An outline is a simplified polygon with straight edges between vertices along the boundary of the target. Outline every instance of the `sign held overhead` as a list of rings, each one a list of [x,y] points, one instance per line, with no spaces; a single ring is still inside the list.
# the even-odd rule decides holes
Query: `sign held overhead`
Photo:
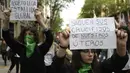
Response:
[[[12,9],[10,20],[35,20],[34,12],[37,7],[37,0],[11,0],[10,3],[11,11]]]

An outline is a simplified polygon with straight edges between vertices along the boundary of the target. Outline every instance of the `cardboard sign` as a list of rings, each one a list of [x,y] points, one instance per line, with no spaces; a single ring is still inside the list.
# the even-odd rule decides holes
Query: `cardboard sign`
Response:
[[[35,20],[34,12],[37,7],[37,0],[12,0],[10,1],[10,5],[12,12],[11,13],[10,20]]]
[[[118,47],[116,45],[116,40],[115,27],[114,18],[112,17],[108,17],[104,18],[92,18],[80,19],[72,20],[69,25],[70,27],[70,32],[71,30],[70,37],[70,48],[71,50],[82,49],[105,49],[114,48]]]

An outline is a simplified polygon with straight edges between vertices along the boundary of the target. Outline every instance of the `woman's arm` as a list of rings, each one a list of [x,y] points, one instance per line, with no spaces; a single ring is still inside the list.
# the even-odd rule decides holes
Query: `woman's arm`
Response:
[[[126,51],[126,47],[127,37],[128,37],[127,33],[126,33],[122,30],[116,30],[117,38],[117,46],[116,53],[114,53],[112,57],[106,60],[102,63],[101,62],[101,66],[103,73],[112,72],[110,71],[116,72],[117,72],[117,73],[123,69],[126,64],[128,60],[129,59]]]
[[[52,32],[51,30],[47,30],[43,31],[43,34],[45,34],[46,40],[44,42],[44,44],[43,42],[40,46],[39,44],[39,49],[43,56],[47,53],[52,45],[53,41],[53,37]]]
[[[120,57],[122,56],[120,56],[116,53],[114,53],[111,58],[108,59],[103,61],[101,64],[101,69],[103,73],[106,73],[117,72],[117,73],[121,71],[125,66],[128,61],[128,55],[126,54],[127,55]]]
[[[43,42],[39,47],[39,49],[43,56],[49,51],[49,49],[51,46],[53,42],[53,37],[51,29],[50,31],[49,29],[46,25],[46,23],[45,25],[43,21],[44,21],[42,14],[42,12],[38,9],[37,8],[35,12],[35,16],[37,20],[37,21],[41,26],[43,28],[42,35],[45,35],[45,41],[43,41]]]
[[[11,14],[10,10],[5,10],[4,13],[5,18],[6,18],[3,23],[2,31],[2,35],[7,44],[12,50],[13,51],[19,54],[20,54],[20,53],[22,49],[21,50],[22,46],[22,45],[13,38],[13,35],[12,37],[9,31],[9,22],[10,12]]]

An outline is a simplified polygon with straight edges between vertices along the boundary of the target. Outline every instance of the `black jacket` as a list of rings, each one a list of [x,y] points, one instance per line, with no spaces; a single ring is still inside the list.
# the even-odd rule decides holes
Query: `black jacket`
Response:
[[[20,73],[46,73],[46,71],[44,61],[44,55],[47,53],[53,42],[53,36],[50,30],[47,30],[42,33],[45,33],[46,37],[46,39],[44,43],[39,46],[36,47],[34,52],[32,56],[29,58],[26,57],[26,50],[25,45],[22,44],[14,40],[15,39],[11,37],[9,31],[10,30],[3,30],[3,37],[5,40],[7,44],[12,50],[14,52],[20,55],[20,60],[21,68],[20,72],[21,71]]]
[[[110,58],[100,63],[100,68],[96,68],[98,69],[96,70],[100,69],[101,72],[99,73],[113,73],[111,72],[118,73],[125,73],[123,72],[122,71],[122,67],[123,69],[126,64],[128,60],[128,55],[127,54],[123,57],[118,56],[116,53],[114,54],[112,54],[114,55]],[[53,65],[52,63],[53,69],[55,69],[55,73],[77,73],[79,72],[75,70],[72,66],[72,65],[62,63],[64,62],[64,58],[60,58],[56,57],[54,59]],[[87,72],[89,73],[93,73],[95,71],[90,70],[92,71]],[[97,73],[96,71],[95,73]]]

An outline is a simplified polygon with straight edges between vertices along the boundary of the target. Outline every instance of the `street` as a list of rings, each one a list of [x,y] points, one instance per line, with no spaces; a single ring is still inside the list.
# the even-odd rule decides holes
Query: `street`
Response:
[[[7,66],[4,66],[4,60],[3,62],[2,57],[0,53],[0,73],[7,73],[10,65],[10,61],[7,61]],[[11,73],[16,73],[15,70],[15,68],[14,68]]]

